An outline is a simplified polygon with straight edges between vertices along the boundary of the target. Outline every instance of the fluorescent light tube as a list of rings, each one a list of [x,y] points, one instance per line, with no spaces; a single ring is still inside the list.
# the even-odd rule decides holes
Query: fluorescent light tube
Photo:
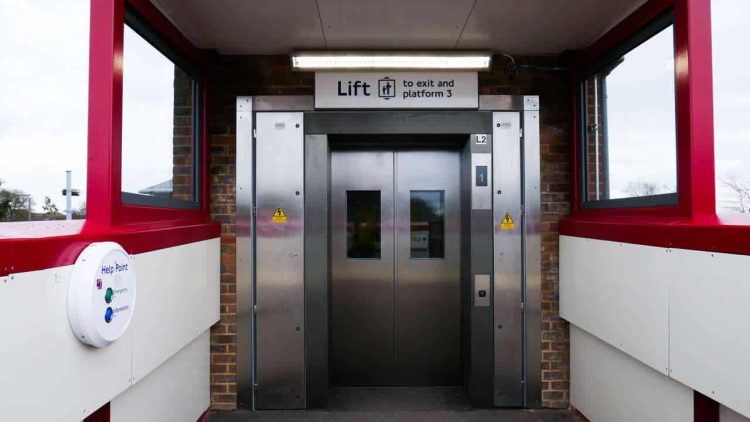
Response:
[[[381,69],[416,70],[489,70],[491,63],[491,54],[483,52],[377,52],[370,53],[363,52],[301,52],[292,54],[292,66],[294,70],[305,70],[309,71],[322,70],[377,70]]]

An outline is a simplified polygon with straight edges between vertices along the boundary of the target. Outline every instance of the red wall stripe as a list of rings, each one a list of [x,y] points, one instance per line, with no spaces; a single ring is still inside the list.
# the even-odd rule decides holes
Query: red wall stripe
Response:
[[[220,237],[220,225],[216,223],[188,223],[177,225],[144,224],[129,226],[102,228],[87,222],[80,233],[60,236],[10,239],[0,239],[0,276],[16,273],[39,270],[74,264],[81,251],[92,242],[111,241],[119,243],[129,254],[138,254],[200,241],[216,238]]]
[[[710,222],[703,223],[692,220],[641,218],[628,217],[616,219],[569,218],[560,222],[560,234],[570,236],[659,247],[684,249],[744,255],[750,255],[750,225],[733,225]],[[745,220],[750,222],[750,216]]]
[[[109,402],[84,419],[84,422],[110,422],[110,417],[111,413],[110,408],[110,404]]]
[[[694,390],[694,422],[719,422],[720,418],[720,414],[719,403],[708,397]]]

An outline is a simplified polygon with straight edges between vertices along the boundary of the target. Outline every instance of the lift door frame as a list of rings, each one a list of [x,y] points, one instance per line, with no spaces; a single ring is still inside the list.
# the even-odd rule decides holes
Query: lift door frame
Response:
[[[304,322],[300,330],[304,337],[304,348],[297,366],[303,368],[297,379],[304,380],[301,397],[289,390],[288,408],[324,406],[327,402],[328,377],[327,356],[327,320],[313,317],[327,309],[327,298],[308,293],[328,284],[328,249],[318,246],[327,240],[328,202],[307,200],[327,193],[328,185],[327,169],[329,164],[327,136],[336,133],[362,133],[367,126],[372,133],[413,133],[416,126],[418,133],[468,133],[488,136],[490,141],[486,151],[472,139],[471,158],[485,153],[492,157],[490,164],[493,177],[491,206],[486,217],[470,223],[494,234],[487,242],[477,245],[489,261],[488,271],[471,270],[472,274],[489,273],[492,304],[482,332],[485,338],[476,345],[490,355],[476,357],[490,367],[475,368],[486,375],[476,386],[487,393],[476,393],[475,407],[520,406],[534,408],[541,406],[541,291],[539,101],[537,96],[500,96],[480,96],[479,110],[381,111],[315,111],[313,96],[262,96],[237,98],[236,170],[237,278],[237,377],[238,407],[256,409],[257,380],[256,343],[257,270],[255,260],[257,253],[255,164],[258,141],[255,137],[255,112],[304,112],[303,166],[288,171],[304,173],[304,187],[302,192],[304,221],[313,223],[304,225],[304,283],[298,287],[304,294]],[[507,164],[506,160],[514,161],[521,174],[514,200],[506,200],[510,195],[503,196],[498,179],[506,176]],[[520,264],[508,268],[499,249],[506,248],[510,237],[520,242]],[[506,211],[514,208],[518,214],[514,236],[499,228]],[[517,144],[507,135],[516,129],[505,124],[510,116],[511,126],[516,122],[517,115]],[[440,114],[465,122],[451,125]],[[508,341],[517,341],[514,353],[508,353]],[[507,288],[513,281],[521,277],[516,288]],[[311,335],[325,329],[325,336]],[[503,147],[509,142],[514,143],[514,148]],[[483,127],[468,130],[478,124]],[[323,260],[327,265],[315,265]]]

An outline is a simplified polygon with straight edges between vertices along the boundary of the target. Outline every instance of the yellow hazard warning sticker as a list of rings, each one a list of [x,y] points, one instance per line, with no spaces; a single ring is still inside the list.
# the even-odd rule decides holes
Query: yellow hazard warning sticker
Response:
[[[287,217],[282,207],[277,207],[276,211],[275,212],[272,217],[272,222],[275,223],[286,223],[287,221]]]
[[[506,212],[500,224],[500,229],[503,230],[514,230],[515,228],[515,224],[509,212]]]

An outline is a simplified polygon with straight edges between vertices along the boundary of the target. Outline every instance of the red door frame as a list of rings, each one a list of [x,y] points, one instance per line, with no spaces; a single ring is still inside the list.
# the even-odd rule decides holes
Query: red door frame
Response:
[[[560,234],[647,245],[744,254],[750,254],[750,242],[745,241],[750,234],[750,219],[745,216],[717,216],[715,210],[715,184],[711,31],[710,0],[650,0],[574,59],[571,86],[571,101],[573,116],[571,124],[573,180],[572,215],[561,222]],[[580,189],[582,163],[579,162],[581,144],[578,89],[583,69],[626,40],[654,19],[670,9],[674,11],[676,110],[677,118],[678,202],[677,206],[603,209],[582,209],[580,205],[583,194]]]
[[[207,63],[202,52],[193,45],[147,0],[91,0],[90,20],[87,199],[87,218],[84,222],[30,223],[21,230],[11,222],[0,225],[0,276],[73,264],[83,249],[92,242],[107,240],[119,242],[129,253],[141,253],[213,238],[220,237],[220,225],[210,221],[209,204],[208,168],[209,164],[207,105],[208,92]],[[122,71],[124,20],[126,4],[152,26],[161,37],[201,71],[200,138],[199,194],[200,204],[197,209],[180,209],[127,205],[121,202],[122,138]]]
[[[87,220],[91,223],[105,226],[160,221],[204,221],[208,215],[208,156],[206,118],[207,90],[206,63],[200,50],[196,48],[147,0],[128,0],[126,5],[135,11],[181,54],[201,69],[201,117],[200,154],[202,161],[199,167],[200,193],[200,207],[194,210],[130,205],[122,204],[121,197],[122,150],[122,123],[123,43],[125,0],[91,1],[89,115]]]

